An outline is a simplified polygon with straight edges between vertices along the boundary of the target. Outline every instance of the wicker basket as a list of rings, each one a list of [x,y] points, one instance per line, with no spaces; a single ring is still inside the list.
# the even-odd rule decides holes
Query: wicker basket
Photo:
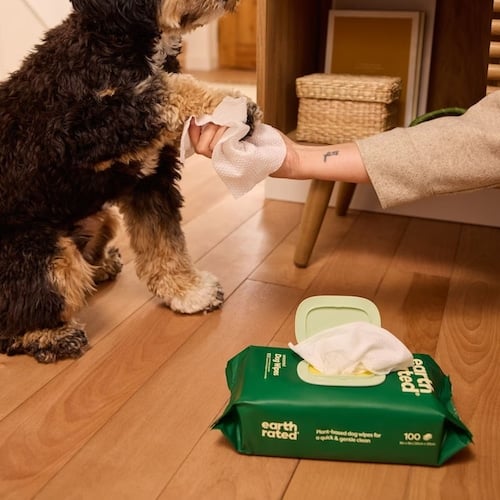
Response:
[[[312,74],[296,79],[297,95],[299,99],[299,110],[296,137],[299,141],[322,143],[333,143],[346,142],[365,137],[395,127],[398,119],[398,102],[401,91],[401,79],[395,77],[337,74]]]

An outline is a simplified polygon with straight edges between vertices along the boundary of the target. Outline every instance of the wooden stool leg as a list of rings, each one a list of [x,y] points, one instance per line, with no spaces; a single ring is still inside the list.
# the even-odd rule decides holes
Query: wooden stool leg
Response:
[[[343,216],[346,214],[355,191],[356,184],[347,182],[341,182],[338,189],[335,205],[335,211],[336,215]]]
[[[329,202],[334,185],[334,181],[325,181],[313,180],[310,186],[306,202],[303,210],[301,222],[299,239],[295,251],[294,262],[297,267],[307,267],[314,246]]]

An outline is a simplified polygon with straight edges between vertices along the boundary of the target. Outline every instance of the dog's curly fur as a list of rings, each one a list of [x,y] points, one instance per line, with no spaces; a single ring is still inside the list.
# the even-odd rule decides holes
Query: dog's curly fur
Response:
[[[215,277],[195,268],[187,252],[180,217],[182,198],[177,185],[179,178],[178,148],[183,125],[189,116],[210,113],[228,93],[208,88],[188,75],[181,74],[177,59],[182,34],[236,8],[237,0],[72,0],[74,10],[62,24],[47,33],[43,42],[0,87],[0,351],[9,354],[30,354],[43,363],[81,356],[88,343],[85,333],[75,320],[75,316],[98,281],[114,278],[121,268],[118,250],[107,245],[116,233],[118,220],[110,205],[117,205],[122,214],[136,258],[137,273],[154,293],[175,311],[189,313],[217,309],[223,301],[223,293]],[[249,124],[260,116],[256,104],[248,101]]]

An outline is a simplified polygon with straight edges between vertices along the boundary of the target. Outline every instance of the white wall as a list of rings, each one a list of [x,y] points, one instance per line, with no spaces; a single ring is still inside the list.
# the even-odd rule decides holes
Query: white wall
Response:
[[[0,0],[0,80],[6,78],[8,74],[17,69],[26,55],[41,39],[45,31],[59,22],[71,11],[71,5],[69,0]]]
[[[202,71],[209,71],[218,68],[218,35],[217,22],[213,22],[194,31],[184,36],[185,71],[191,71],[195,70]]]
[[[70,0],[24,0],[25,3],[31,8],[33,12],[43,23],[46,27],[52,27],[56,25],[70,13],[72,9],[72,6]]]

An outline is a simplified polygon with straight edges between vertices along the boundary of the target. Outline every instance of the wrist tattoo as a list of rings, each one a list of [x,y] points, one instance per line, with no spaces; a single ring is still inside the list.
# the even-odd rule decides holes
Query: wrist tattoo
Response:
[[[327,159],[331,156],[337,156],[339,155],[339,151],[337,150],[333,150],[335,151],[330,151],[324,154],[324,163],[326,163]]]

